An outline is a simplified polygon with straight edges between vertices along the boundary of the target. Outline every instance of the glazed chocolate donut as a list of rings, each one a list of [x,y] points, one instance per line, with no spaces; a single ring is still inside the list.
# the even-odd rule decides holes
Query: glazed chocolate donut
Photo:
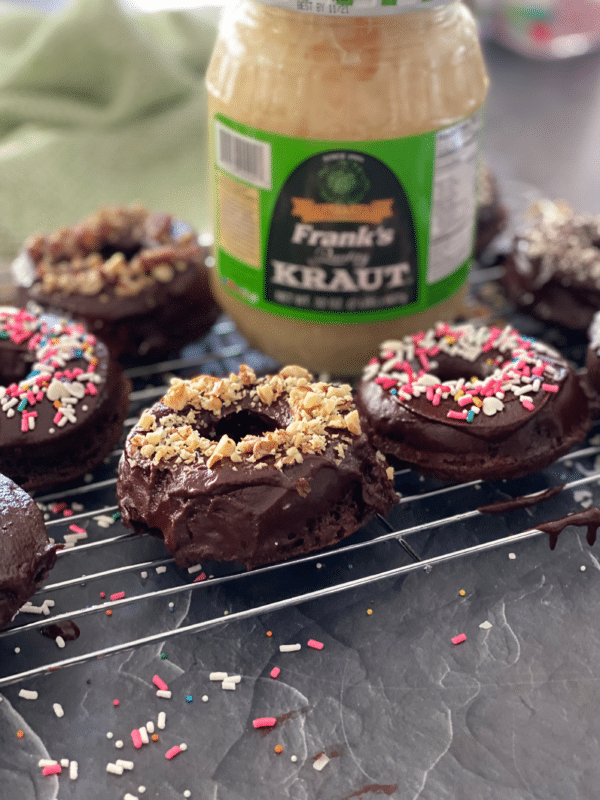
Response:
[[[224,379],[203,375],[187,381],[175,379],[163,400],[144,413],[128,437],[119,468],[117,495],[123,523],[137,532],[162,536],[167,548],[181,568],[206,560],[237,562],[251,568],[329,546],[353,532],[376,512],[387,513],[397,499],[393,487],[393,471],[362,432],[349,387],[310,382],[312,376],[301,367],[287,366],[276,375],[259,378],[244,364],[237,375]]]
[[[511,251],[505,259],[504,286],[510,299],[533,316],[547,322],[551,322],[572,330],[587,331],[596,311],[600,309],[600,216],[576,214],[568,205],[547,200],[539,202],[530,209],[531,223],[516,235]]]
[[[485,162],[481,162],[477,178],[476,215],[474,251],[474,257],[479,259],[494,239],[506,228],[508,216],[507,211],[501,201],[497,179]]]
[[[388,455],[410,464],[423,473],[446,480],[496,479],[518,477],[548,465],[582,439],[591,425],[587,399],[573,370],[558,352],[544,344],[524,337],[508,326],[504,328],[440,323],[433,329],[395,341],[384,342],[379,357],[373,359],[365,369],[357,391],[356,403],[365,427],[375,446]]]
[[[71,228],[63,228],[47,236],[35,235],[26,242],[24,250],[13,264],[13,273],[19,288],[19,301],[23,306],[32,302],[41,308],[66,315],[81,322],[106,343],[115,357],[121,359],[158,359],[173,354],[208,331],[220,312],[210,292],[206,261],[210,250],[199,245],[196,234],[182,223],[163,213],[151,213],[140,206],[104,208]]]
[[[57,551],[61,546],[50,543],[40,510],[37,505],[26,492],[4,475],[0,475],[0,628],[5,627],[25,602],[30,599],[55,563]]]
[[[120,437],[128,406],[129,385],[120,367],[110,356],[106,347],[80,325],[48,316],[38,317],[22,309],[0,307],[0,471],[28,490],[41,489],[79,477],[101,461],[113,448]]]

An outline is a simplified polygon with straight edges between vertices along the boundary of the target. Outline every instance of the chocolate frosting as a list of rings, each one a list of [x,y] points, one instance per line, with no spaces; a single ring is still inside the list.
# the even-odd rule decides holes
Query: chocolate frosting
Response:
[[[375,451],[364,433],[356,435],[332,429],[322,452],[304,453],[302,461],[276,468],[274,454],[254,463],[244,460],[235,463],[226,457],[210,466],[200,458],[191,465],[132,457],[131,435],[120,463],[117,493],[123,524],[140,533],[146,532],[163,537],[167,548],[181,568],[207,560],[236,562],[250,567],[282,560],[330,545],[353,532],[376,512],[387,513],[397,500],[384,458]],[[204,436],[218,440],[224,429],[238,441],[248,433],[248,418],[242,415],[248,411],[258,427],[283,428],[290,422],[290,408],[282,397],[267,406],[248,393],[230,405],[217,417],[209,412],[200,412],[192,426]],[[158,426],[165,416],[173,413],[171,408],[159,403],[151,409]],[[235,432],[235,421],[244,418],[244,430]],[[347,446],[342,459],[338,449],[342,441]],[[184,415],[190,410],[189,406],[180,411]]]
[[[0,475],[0,627],[4,627],[13,617],[18,610],[35,592],[55,563],[57,551],[61,546],[50,544],[40,510],[28,494],[4,475]]]
[[[388,455],[413,465],[416,469],[444,480],[496,479],[521,476],[544,467],[566,452],[584,437],[591,424],[587,399],[574,372],[560,354],[545,345],[539,345],[542,359],[552,370],[552,383],[560,388],[555,392],[541,390],[529,394],[535,408],[525,411],[518,396],[507,392],[503,398],[501,412],[491,416],[481,413],[468,422],[448,417],[448,404],[442,401],[435,407],[424,395],[403,399],[372,379],[364,380],[357,389],[356,402],[362,420],[376,447]],[[436,356],[436,373],[443,377],[463,375],[468,381],[472,374],[483,379],[492,372],[497,352],[492,348],[471,362],[450,358],[444,352]],[[377,363],[381,366],[386,360],[380,357]]]

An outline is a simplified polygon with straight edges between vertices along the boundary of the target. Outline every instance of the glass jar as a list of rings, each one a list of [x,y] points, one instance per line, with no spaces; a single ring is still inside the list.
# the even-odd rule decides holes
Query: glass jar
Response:
[[[337,1],[242,0],[225,9],[207,75],[210,141],[215,217],[215,267],[212,278],[216,298],[252,344],[284,363],[297,363],[314,371],[343,376],[357,374],[382,340],[398,337],[462,314],[473,239],[478,131],[487,78],[473,15],[459,0],[401,0]]]

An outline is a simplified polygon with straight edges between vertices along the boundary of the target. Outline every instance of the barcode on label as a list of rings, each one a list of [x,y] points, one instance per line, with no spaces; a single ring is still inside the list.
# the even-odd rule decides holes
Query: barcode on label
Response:
[[[216,135],[216,161],[219,166],[234,176],[250,184],[266,189],[271,189],[271,147],[269,143],[260,141],[238,133],[215,121]]]

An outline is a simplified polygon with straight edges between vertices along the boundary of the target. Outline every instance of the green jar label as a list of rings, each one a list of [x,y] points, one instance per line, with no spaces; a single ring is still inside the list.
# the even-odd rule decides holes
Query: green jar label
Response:
[[[366,322],[389,319],[422,311],[454,294],[467,279],[473,238],[479,114],[440,131],[395,140],[335,142],[281,136],[255,129],[218,114],[214,119],[215,265],[225,290],[239,300],[271,313],[318,322]]]

